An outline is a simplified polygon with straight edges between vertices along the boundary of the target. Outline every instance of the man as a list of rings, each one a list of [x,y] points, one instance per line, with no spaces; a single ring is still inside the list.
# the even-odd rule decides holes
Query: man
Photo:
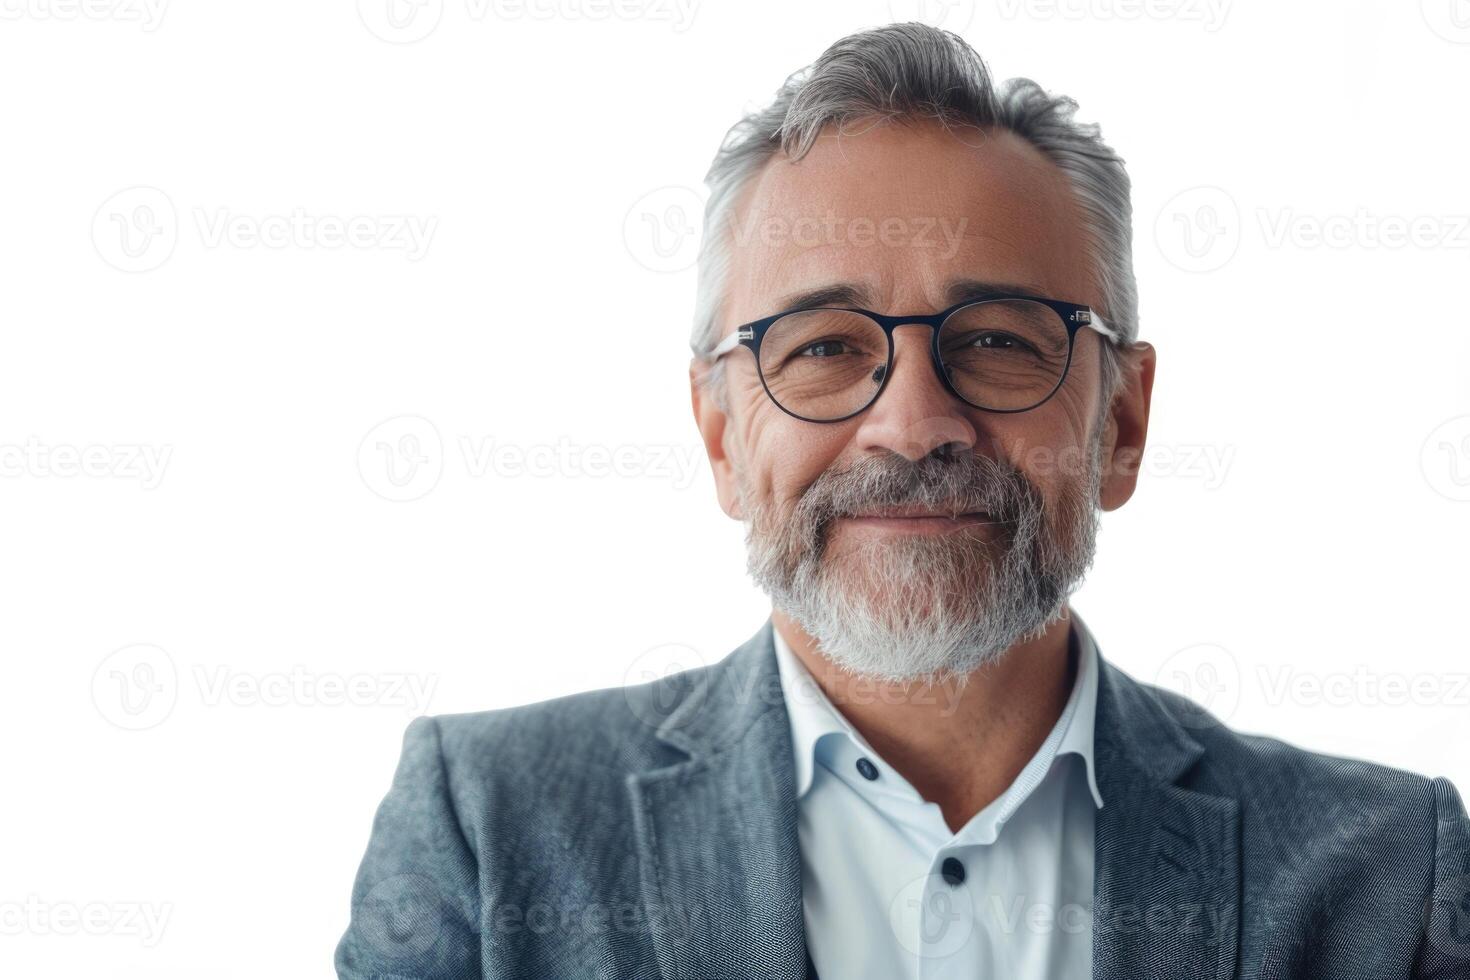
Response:
[[[773,600],[772,617],[722,662],[655,683],[483,714],[418,719],[409,727],[396,779],[378,814],[335,962],[341,977],[712,978],[1313,978],[1470,977],[1470,823],[1450,783],[1232,732],[1182,698],[1137,682],[1102,658],[1095,638],[1066,602],[1092,560],[1098,513],[1130,499],[1147,427],[1156,354],[1137,337],[1127,174],[1095,129],[1073,121],[1074,104],[1022,79],[994,86],[981,60],[956,36],[907,23],[845,37],[785,86],[772,106],[736,126],[712,166],[691,379],[693,407],[725,513],[746,523],[750,573]]]

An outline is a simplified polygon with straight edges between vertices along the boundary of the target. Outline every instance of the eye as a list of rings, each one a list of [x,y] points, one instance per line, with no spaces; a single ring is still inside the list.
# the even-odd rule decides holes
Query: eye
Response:
[[[989,331],[975,335],[971,345],[977,347],[985,349],[1005,349],[1034,351],[1034,347],[1014,335],[1000,332]]]
[[[827,339],[808,344],[795,352],[797,356],[831,357],[841,354],[854,352],[850,345],[845,341],[834,339]]]
[[[951,357],[959,357],[965,354],[978,352],[1020,354],[1039,356],[1038,347],[1012,332],[991,330],[982,330],[967,333],[960,336],[945,338],[942,344],[945,355]]]

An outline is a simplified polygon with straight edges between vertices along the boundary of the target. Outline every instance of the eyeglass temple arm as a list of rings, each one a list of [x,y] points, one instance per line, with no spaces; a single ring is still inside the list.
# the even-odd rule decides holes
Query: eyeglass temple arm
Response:
[[[1100,317],[1095,314],[1091,315],[1091,322],[1087,325],[1116,344],[1122,344],[1122,338],[1118,331],[1112,327]]]
[[[752,329],[740,328],[728,335],[714,348],[706,355],[711,359],[715,359],[732,350],[744,339],[750,339],[753,334]]]

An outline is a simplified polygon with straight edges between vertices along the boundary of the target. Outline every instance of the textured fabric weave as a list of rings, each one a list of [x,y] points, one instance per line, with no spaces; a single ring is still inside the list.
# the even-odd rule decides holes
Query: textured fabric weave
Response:
[[[592,692],[499,711],[419,718],[408,726],[394,782],[378,810],[352,892],[350,923],[335,952],[340,978],[525,978],[529,980],[749,978],[799,980],[807,975],[792,746],[769,621],[720,663],[641,686]],[[1109,663],[1100,648],[1094,757],[1102,800],[1094,835],[1093,975],[1096,980],[1393,980],[1470,980],[1470,819],[1448,780],[1296,749],[1275,739],[1235,733],[1178,695],[1140,683]]]

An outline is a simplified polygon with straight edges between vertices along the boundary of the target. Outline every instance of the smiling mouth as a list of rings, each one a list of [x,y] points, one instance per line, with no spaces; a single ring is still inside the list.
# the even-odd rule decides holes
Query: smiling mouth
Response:
[[[939,532],[968,527],[999,524],[1003,522],[987,512],[977,511],[956,513],[910,508],[891,508],[844,516],[839,521],[852,526],[912,533]]]
[[[978,511],[958,512],[954,510],[914,507],[891,507],[889,508],[876,508],[844,516],[855,519],[886,518],[944,518],[955,519],[963,517],[982,517],[989,516],[986,512]]]

